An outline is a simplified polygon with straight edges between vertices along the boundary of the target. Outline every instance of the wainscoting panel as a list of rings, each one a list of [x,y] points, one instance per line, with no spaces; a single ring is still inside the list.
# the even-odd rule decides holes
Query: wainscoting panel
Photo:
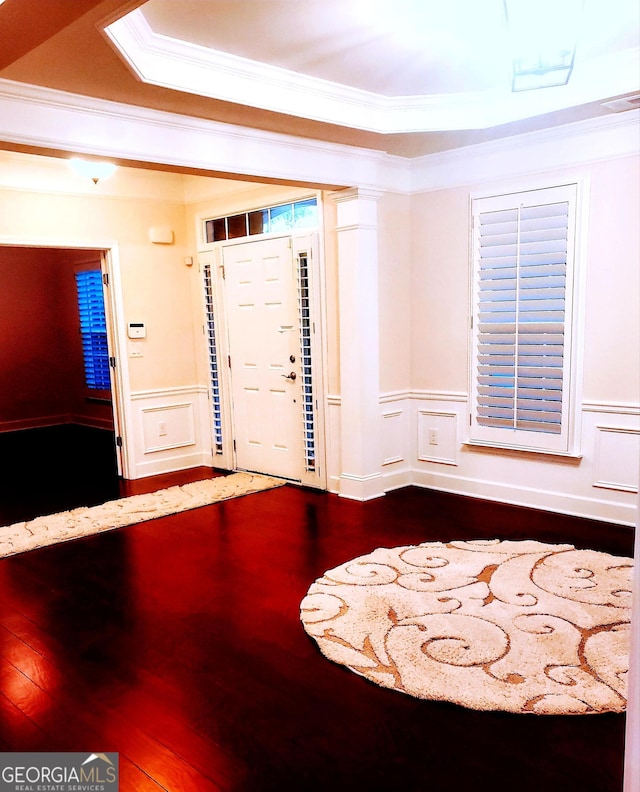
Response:
[[[640,468],[640,429],[611,426],[596,426],[597,442],[596,470],[597,476],[594,486],[602,488],[634,493],[638,493],[638,472]]]
[[[383,411],[382,415],[383,419],[382,430],[382,442],[383,454],[382,465],[385,466],[405,461],[404,450],[404,438],[407,422],[404,410],[394,410],[392,411]]]
[[[146,454],[195,445],[195,434],[193,404],[186,403],[146,408],[141,410],[143,424],[144,452]]]
[[[411,433],[411,404],[408,392],[396,392],[382,395],[380,399],[381,407],[382,441],[382,473],[384,480],[384,490],[388,491],[411,484],[412,451],[410,439]]]
[[[579,454],[572,458],[502,449],[473,447],[465,443],[468,414],[465,394],[421,391],[412,391],[410,395],[410,429],[415,444],[410,454],[407,483],[439,490],[632,526],[636,521],[638,481],[640,477],[640,409],[639,405],[588,402],[583,405],[580,426]]]
[[[419,409],[417,413],[417,425],[418,441],[417,456],[419,461],[433,462],[450,465],[457,465],[457,451],[458,447],[457,432],[457,414],[453,412],[443,412],[432,410]]]
[[[133,416],[135,428],[135,438],[128,438],[129,443],[133,442],[135,462],[133,479],[203,465],[212,466],[211,441],[209,435],[207,388],[195,386],[180,388],[132,393]]]

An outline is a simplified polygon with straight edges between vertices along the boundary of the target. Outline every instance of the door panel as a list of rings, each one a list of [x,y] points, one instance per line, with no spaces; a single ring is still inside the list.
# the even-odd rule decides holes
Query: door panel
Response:
[[[296,278],[289,238],[256,241],[225,247],[223,255],[231,369],[231,385],[233,404],[237,467],[297,480],[301,479],[304,467],[299,352],[299,327]]]

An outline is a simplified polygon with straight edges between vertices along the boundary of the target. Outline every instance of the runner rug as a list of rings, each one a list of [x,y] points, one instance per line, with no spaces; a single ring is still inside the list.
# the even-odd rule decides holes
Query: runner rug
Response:
[[[281,486],[285,481],[267,476],[242,472],[164,489],[152,493],[137,495],[110,501],[94,507],[83,507],[5,526],[0,528],[0,558],[41,547],[129,525],[212,504],[221,501]]]
[[[329,571],[312,584],[300,607],[303,627],[327,658],[382,686],[424,699],[448,701],[473,709],[545,714],[584,714],[625,710],[629,658],[632,560],[590,550],[577,550],[571,545],[554,545],[531,541],[501,541],[439,542],[389,549],[381,548]]]

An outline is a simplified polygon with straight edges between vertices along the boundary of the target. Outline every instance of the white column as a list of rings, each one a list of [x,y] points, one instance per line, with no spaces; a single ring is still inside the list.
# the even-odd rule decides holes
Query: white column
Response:
[[[366,500],[383,495],[381,424],[379,401],[379,331],[377,203],[381,193],[365,190],[353,189],[335,193],[332,197],[336,203],[337,219],[339,301],[340,385],[341,404],[340,415],[341,464],[340,477],[340,495],[358,500]]]

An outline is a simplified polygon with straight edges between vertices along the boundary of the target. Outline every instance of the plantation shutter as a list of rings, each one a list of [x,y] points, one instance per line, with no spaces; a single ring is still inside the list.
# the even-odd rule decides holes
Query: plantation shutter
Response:
[[[110,379],[106,321],[102,285],[102,274],[100,270],[83,270],[75,273],[76,281],[81,335],[85,372],[85,379],[88,389],[110,390]]]
[[[472,436],[479,440],[531,448],[567,450],[570,392],[571,320],[575,189],[566,187],[479,201],[474,216],[475,241],[474,348]]]

